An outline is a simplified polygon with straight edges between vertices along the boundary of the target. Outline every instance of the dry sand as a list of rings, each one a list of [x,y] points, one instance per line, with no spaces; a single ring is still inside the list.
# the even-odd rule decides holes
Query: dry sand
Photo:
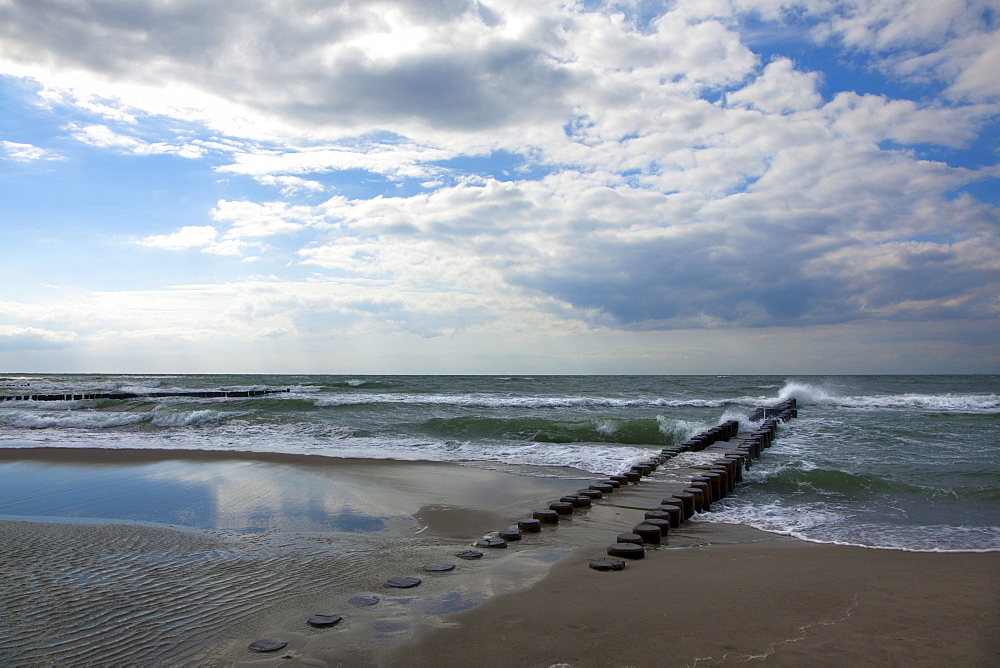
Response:
[[[757,663],[778,665],[989,666],[1000,664],[1000,554],[927,554],[810,544],[741,527],[694,521],[671,533],[670,540],[621,572],[599,573],[586,565],[642,516],[640,505],[657,496],[654,485],[636,487],[504,550],[491,551],[478,563],[453,558],[484,532],[504,528],[546,502],[580,487],[581,481],[536,479],[456,465],[227,454],[0,449],[0,477],[59,481],[61,506],[99,508],[101,496],[125,497],[129,508],[98,520],[23,521],[8,510],[19,500],[0,495],[0,653],[0,665],[87,664],[486,666],[680,666]],[[176,498],[188,495],[212,506],[213,528],[184,526],[182,522],[123,522],[127,510],[161,502],[167,514]],[[395,592],[382,588],[383,579],[397,575],[420,575],[425,581],[418,589]],[[345,622],[329,630],[312,629],[303,620],[316,612],[342,613]],[[288,642],[286,649],[270,655],[249,653],[247,644],[263,636]],[[317,526],[326,509],[332,517],[375,518],[350,530]],[[458,563],[454,574],[422,574],[421,565],[436,561]],[[383,599],[373,608],[356,608],[347,599],[373,592]],[[224,525],[252,517],[262,530]]]

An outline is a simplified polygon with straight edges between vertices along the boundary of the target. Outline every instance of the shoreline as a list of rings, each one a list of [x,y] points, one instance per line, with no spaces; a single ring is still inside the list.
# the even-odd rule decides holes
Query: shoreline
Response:
[[[776,665],[992,665],[1000,661],[1000,552],[911,552],[813,543],[737,525],[695,521],[670,532],[667,542],[621,572],[600,573],[586,567],[590,559],[602,557],[613,537],[635,525],[643,496],[655,493],[656,482],[617,495],[503,550],[491,550],[477,563],[452,558],[484,533],[505,528],[535,507],[581,486],[582,480],[530,478],[449,463],[218,451],[0,448],[0,469],[34,489],[34,480],[67,481],[65,488],[38,492],[40,501],[71,508],[110,495],[133,511],[148,502],[160,513],[175,512],[189,524],[129,525],[126,518],[106,515],[102,525],[66,516],[58,524],[0,519],[0,562],[20,603],[0,599],[19,635],[13,660],[71,662],[75,642],[95,643],[84,663],[112,663],[166,655],[161,635],[169,628],[183,664],[420,666],[477,665],[672,666],[765,662]],[[420,574],[425,583],[402,594],[381,587],[386,576],[419,574],[421,563],[458,561],[454,574]],[[304,618],[324,610],[344,615],[345,621],[331,630],[310,629]],[[172,505],[178,498],[214,508],[213,526],[199,526],[189,507]],[[253,654],[246,646],[259,637],[275,637],[289,645],[275,654]],[[367,592],[383,599],[371,609],[354,608],[346,599]],[[346,524],[324,526],[329,515]]]

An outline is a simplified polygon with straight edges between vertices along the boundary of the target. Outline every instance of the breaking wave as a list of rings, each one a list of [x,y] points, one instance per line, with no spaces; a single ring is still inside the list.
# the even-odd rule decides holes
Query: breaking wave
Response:
[[[980,393],[970,394],[925,394],[909,393],[899,394],[853,395],[842,393],[826,387],[793,381],[789,381],[778,393],[778,401],[794,398],[800,406],[806,405],[822,405],[867,410],[916,410],[930,412],[938,412],[980,414],[993,414],[1000,413],[1000,395]]]
[[[418,404],[481,408],[562,408],[585,407],[688,407],[710,408],[724,406],[728,401],[724,399],[671,399],[660,397],[630,398],[576,396],[531,396],[480,394],[428,394],[406,393],[332,393],[314,397],[315,405],[321,407],[330,407],[375,404]]]
[[[114,412],[90,410],[42,411],[15,410],[0,414],[0,424],[9,427],[25,429],[71,429],[100,430],[147,423],[159,427],[167,428],[216,424],[241,414],[224,412],[207,409],[180,411],[165,410],[158,407],[152,411],[130,412]]]
[[[468,440],[483,439],[528,441],[542,443],[607,443],[666,446],[682,441],[698,430],[690,424],[661,417],[653,419],[637,419],[601,418],[588,420],[564,421],[533,417],[507,418],[478,417],[432,418],[421,424],[421,431],[442,438],[454,440]]]

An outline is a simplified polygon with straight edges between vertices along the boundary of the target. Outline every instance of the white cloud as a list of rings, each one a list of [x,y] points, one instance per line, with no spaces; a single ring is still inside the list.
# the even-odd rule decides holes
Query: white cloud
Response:
[[[992,0],[936,0],[930,3],[911,0],[848,0],[814,6],[807,2],[796,2],[797,8],[824,18],[812,31],[821,40],[832,38],[842,41],[847,47],[877,55],[874,65],[893,75],[917,81],[938,80],[947,84],[946,92],[954,99],[982,102],[1000,100],[1000,83],[988,72],[996,68],[1000,33],[995,24],[996,3]]]
[[[193,143],[186,143],[178,145],[162,142],[148,142],[138,138],[116,132],[107,126],[95,125],[83,126],[72,124],[67,127],[73,138],[85,144],[102,148],[107,148],[142,156],[160,154],[170,154],[190,159],[195,159],[203,157],[205,152],[203,148]]]
[[[43,350],[66,347],[77,341],[78,337],[74,332],[66,331],[55,331],[39,328],[0,324],[0,351]]]
[[[395,284],[477,293],[484,302],[500,293],[555,297],[565,317],[636,327],[666,328],[848,321],[871,316],[864,303],[905,304],[930,284],[946,286],[939,317],[984,317],[983,285],[993,285],[1000,262],[994,253],[972,261],[972,250],[997,242],[990,211],[969,198],[943,202],[939,196],[968,178],[960,170],[845,144],[824,154],[809,146],[777,155],[750,190],[725,197],[699,200],[622,187],[611,188],[582,174],[571,180],[566,172],[538,182],[467,184],[407,198],[331,199],[321,208],[332,223],[332,240],[299,251],[306,262],[343,275],[391,277]],[[950,242],[919,242],[922,256],[938,258],[905,269],[855,261],[859,258],[890,258],[897,248],[915,247],[909,239],[937,233],[942,219],[963,222]],[[912,317],[902,306],[878,311],[879,317]]]
[[[202,247],[202,252],[215,255],[234,257],[243,257],[250,245],[237,239],[224,239],[216,243],[209,244]]]
[[[176,251],[197,249],[209,254],[224,256],[243,256],[248,250],[261,248],[261,243],[255,240],[278,235],[292,234],[320,221],[319,214],[307,206],[291,206],[283,202],[274,202],[262,204],[245,201],[234,201],[220,200],[210,214],[213,220],[230,226],[221,234],[217,226],[184,226],[174,233],[148,236],[134,243],[139,245]]]
[[[989,118],[993,110],[985,105],[970,105],[951,109],[938,104],[920,105],[910,100],[892,100],[882,96],[866,95],[845,92],[838,94],[823,110],[836,119],[835,126],[838,131],[865,141],[879,141],[890,139],[905,144],[933,143],[944,146],[959,147],[966,146],[978,136],[979,126]]]
[[[319,182],[294,176],[275,176],[271,174],[262,174],[254,177],[261,185],[275,186],[279,188],[282,195],[287,196],[291,196],[305,192],[321,192],[326,190],[326,186]]]
[[[793,62],[786,58],[779,58],[767,65],[762,74],[749,85],[728,95],[728,99],[731,103],[747,105],[767,112],[780,114],[817,108],[823,100],[817,91],[818,73],[807,73],[796,70]]]
[[[171,250],[180,250],[203,247],[214,243],[218,235],[217,229],[212,226],[184,226],[174,233],[163,235],[153,235],[136,242],[140,245]]]
[[[282,202],[273,202],[262,204],[244,201],[232,201],[220,200],[210,214],[215,221],[230,223],[230,228],[225,232],[224,237],[231,240],[243,240],[249,238],[259,238],[296,232],[309,224],[317,222],[317,214],[309,206],[292,206]]]
[[[371,240],[366,241],[362,239],[341,239],[321,246],[304,248],[299,251],[299,255],[303,257],[306,264],[312,264],[327,269],[345,272],[352,275],[363,275],[379,273],[382,269],[380,262],[380,257],[386,244]]]
[[[358,169],[385,175],[394,178],[424,178],[440,170],[424,163],[454,157],[454,153],[437,149],[407,145],[371,143],[360,149],[340,147],[309,148],[296,151],[275,151],[241,152],[234,155],[235,162],[218,168],[222,172],[251,175],[321,173],[333,171]]]
[[[8,159],[20,162],[28,162],[38,160],[62,160],[63,156],[42,148],[30,144],[5,141],[0,141],[0,152]]]
[[[970,36],[956,39],[931,57],[945,75],[950,84],[946,92],[953,99],[970,101],[974,102],[984,100],[995,102],[1000,99],[1000,79],[997,75],[997,68],[1000,63],[1000,41],[996,31],[976,33]]]

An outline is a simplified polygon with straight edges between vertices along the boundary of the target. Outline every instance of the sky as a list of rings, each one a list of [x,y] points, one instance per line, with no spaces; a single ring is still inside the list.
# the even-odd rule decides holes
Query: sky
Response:
[[[241,373],[488,373],[671,374],[1000,373],[1000,0],[241,0],[0,0],[0,372]]]

